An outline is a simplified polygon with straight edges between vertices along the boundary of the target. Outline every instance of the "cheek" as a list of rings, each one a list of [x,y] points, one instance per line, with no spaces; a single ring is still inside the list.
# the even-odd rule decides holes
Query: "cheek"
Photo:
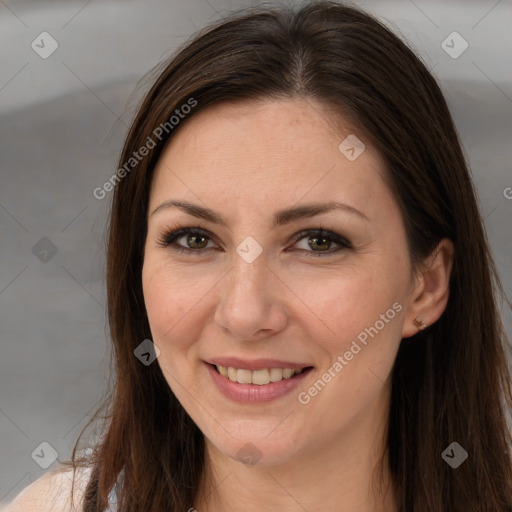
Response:
[[[207,303],[209,295],[213,293],[219,278],[218,272],[206,269],[199,271],[196,265],[173,265],[161,255],[151,253],[144,264],[142,276],[144,299],[153,342],[160,349],[159,363],[169,383],[173,387],[171,376],[181,381],[191,378],[192,373],[197,370],[199,345],[197,341],[201,339],[204,328],[211,320],[213,314],[212,309]]]
[[[325,429],[336,432],[340,425],[345,425],[363,410],[379,401],[392,368],[401,338],[402,317],[404,309],[397,288],[369,273],[365,277],[361,274],[356,278],[336,282],[337,290],[326,295],[320,311],[323,319],[330,329],[328,336],[320,337],[316,332],[316,346],[320,364],[317,379],[298,389],[298,401],[308,407],[312,419],[329,409],[332,421]]]
[[[381,315],[385,315],[384,322],[395,319],[398,307],[393,308],[393,304],[400,301],[403,294],[404,285],[400,283],[397,272],[381,269],[376,261],[366,266],[361,266],[314,281],[306,280],[297,281],[294,285],[294,290],[309,310],[311,320],[309,324],[310,328],[317,324],[316,331],[324,336],[322,344],[334,348],[354,338],[363,330],[378,322],[381,327],[380,319]],[[397,275],[397,279],[389,279],[393,275]]]
[[[198,275],[197,269],[193,269],[193,264],[188,267],[174,265],[167,261],[164,255],[151,252],[145,261],[142,273],[142,278],[145,303],[148,309],[158,312],[158,316],[168,322],[170,317],[179,318],[195,304],[205,292],[204,274]]]
[[[143,268],[142,277],[144,300],[153,342],[160,352],[157,361],[168,384],[180,401],[186,400],[186,396],[182,396],[185,382],[190,382],[193,370],[188,360],[194,354],[191,350],[192,340],[198,336],[195,330],[198,323],[189,321],[193,316],[196,321],[197,311],[194,306],[200,299],[199,287],[183,277],[183,273],[160,263],[153,264],[150,257],[145,263]]]
[[[327,389],[317,403],[326,407],[340,399],[345,405],[345,412],[339,411],[340,418],[350,410],[354,411],[362,407],[358,401],[366,402],[381,389],[392,368],[401,338],[404,308],[404,296],[408,281],[402,269],[408,269],[397,253],[393,258],[380,259],[368,257],[367,264],[359,265],[332,278],[319,281],[320,285],[315,287],[305,282],[301,292],[316,315],[308,324],[308,337],[316,341],[320,366],[320,374],[325,376],[315,389],[300,389],[309,395],[304,397],[305,401],[319,393],[325,383]]]
[[[154,264],[150,258],[145,263],[142,274],[143,289],[145,305],[152,334],[157,345],[163,350],[166,340],[176,338],[175,334],[182,322],[186,321],[187,315],[193,308],[196,303],[200,300],[202,287],[198,285],[198,279],[192,280],[186,277],[183,272],[158,263]]]

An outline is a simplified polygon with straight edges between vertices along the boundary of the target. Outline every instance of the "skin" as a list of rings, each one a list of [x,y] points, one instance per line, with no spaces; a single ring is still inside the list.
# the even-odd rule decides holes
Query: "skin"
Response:
[[[196,114],[180,128],[160,158],[151,185],[143,274],[144,297],[153,339],[160,352],[157,362],[175,395],[206,437],[208,475],[212,476],[215,488],[210,494],[204,488],[192,506],[201,511],[255,510],[397,512],[385,449],[392,367],[401,339],[417,334],[416,317],[429,326],[438,319],[447,304],[453,245],[444,239],[420,273],[411,268],[403,221],[399,208],[384,180],[385,169],[381,159],[362,133],[338,117],[335,123],[327,108],[309,99],[223,103]],[[217,356],[234,356],[247,359],[267,357],[304,363],[315,367],[295,392],[265,404],[240,404],[227,399],[212,383],[203,361]],[[299,402],[297,393],[308,390],[366,328],[372,326],[397,302],[402,308],[307,405]],[[340,209],[272,228],[274,211],[307,203],[337,201],[357,209],[365,217]],[[182,237],[174,243],[203,252],[190,254],[159,246],[157,240],[169,230],[194,226],[208,231],[206,239]],[[153,210],[169,199],[186,201],[213,209],[226,220],[227,227],[195,217],[176,208]],[[311,247],[315,234],[295,239],[300,230],[326,228],[349,240],[352,247],[333,252],[339,245],[333,241]],[[355,134],[367,147],[355,161],[349,161],[337,147],[350,134]],[[250,264],[235,250],[250,235],[264,251]],[[256,447],[259,459],[252,465],[243,464],[236,455],[248,442]]]

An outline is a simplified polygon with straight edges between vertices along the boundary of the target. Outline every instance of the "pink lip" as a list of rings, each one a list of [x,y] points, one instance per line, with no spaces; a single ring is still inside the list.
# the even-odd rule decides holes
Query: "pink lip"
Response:
[[[283,369],[288,368],[295,370],[305,368],[313,365],[305,363],[304,364],[272,359],[258,359],[250,361],[234,357],[220,357],[205,361],[209,364],[240,369],[245,369],[253,371],[262,369],[279,368]]]
[[[272,382],[266,385],[246,384],[242,384],[230,381],[227,377],[222,376],[215,368],[212,364],[205,363],[206,368],[211,378],[222,394],[228,398],[237,402],[253,404],[269,402],[285,395],[294,390],[310,372],[312,368],[307,370],[289,379],[284,379],[277,382]],[[267,368],[277,368],[278,366],[271,365],[263,367]],[[241,368],[239,366],[233,365],[233,367]],[[289,369],[290,366],[283,366]],[[299,368],[305,367],[301,365]]]

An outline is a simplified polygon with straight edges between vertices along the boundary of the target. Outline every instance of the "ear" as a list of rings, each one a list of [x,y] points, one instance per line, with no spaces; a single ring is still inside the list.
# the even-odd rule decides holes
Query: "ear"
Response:
[[[406,317],[403,326],[402,337],[406,338],[414,335],[419,331],[431,325],[437,321],[445,310],[449,296],[449,282],[453,264],[454,246],[450,239],[445,238],[441,241],[433,252],[426,260],[421,270],[416,277],[416,284],[412,292]]]

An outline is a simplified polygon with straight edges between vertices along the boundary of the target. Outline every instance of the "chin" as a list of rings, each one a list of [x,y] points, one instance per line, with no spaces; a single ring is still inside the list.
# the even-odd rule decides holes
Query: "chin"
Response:
[[[211,448],[224,456],[249,466],[268,466],[286,463],[296,457],[301,447],[296,439],[304,439],[304,433],[301,434],[300,429],[296,432],[290,432],[288,423],[286,429],[279,429],[284,423],[264,421],[237,420],[237,426],[225,424],[221,432],[217,432],[205,435]],[[215,430],[220,427],[216,423]]]

